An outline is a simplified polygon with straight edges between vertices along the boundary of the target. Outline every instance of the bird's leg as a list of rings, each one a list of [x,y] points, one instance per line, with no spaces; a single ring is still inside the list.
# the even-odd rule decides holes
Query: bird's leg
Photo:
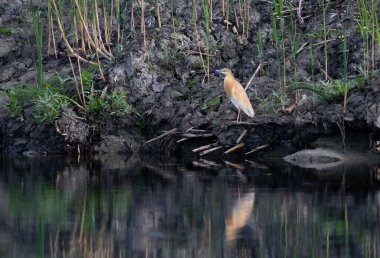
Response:
[[[237,110],[237,121],[238,123],[241,122],[240,109],[239,107]]]

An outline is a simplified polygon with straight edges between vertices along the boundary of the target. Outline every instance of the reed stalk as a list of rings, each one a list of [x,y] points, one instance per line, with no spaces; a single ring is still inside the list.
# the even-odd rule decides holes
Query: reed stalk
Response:
[[[203,3],[203,7],[205,23],[206,42],[206,67],[207,71],[206,73],[207,77],[209,77],[210,65],[210,48],[209,44],[210,30],[210,25],[209,8],[209,4],[208,0],[204,0]]]
[[[258,43],[257,47],[258,51],[259,63],[261,66],[263,63],[263,40],[261,30],[258,30]]]
[[[315,72],[314,55],[314,50],[313,46],[314,46],[312,41],[312,37],[309,36],[309,51],[310,63],[312,78],[313,83],[315,80]]]
[[[41,15],[39,11],[35,10],[32,15],[32,20],[35,36],[37,47],[37,58],[36,71],[37,87],[43,86],[45,84],[43,70],[43,62],[42,64],[43,59],[42,55],[43,25],[41,19]]]
[[[134,10],[134,0],[131,0],[131,32],[135,32],[135,25]]]
[[[48,5],[48,44],[48,55],[50,56],[52,53],[51,45],[53,45],[54,54],[56,58],[58,57],[57,52],[55,39],[54,30],[54,26],[51,2],[49,2]]]
[[[116,0],[115,5],[115,13],[117,24],[117,44],[120,44],[121,30],[121,17],[120,4],[120,0]]]
[[[346,113],[347,107],[347,102],[348,84],[348,62],[349,50],[347,46],[347,35],[345,31],[344,30],[344,34],[342,38],[343,59],[343,66],[344,72],[343,70],[344,78],[344,113]]]
[[[225,0],[222,0],[222,16],[224,19],[225,15]]]
[[[172,25],[173,33],[176,33],[175,16],[174,15],[174,0],[170,0],[170,12]]]
[[[193,17],[194,31],[196,37],[198,49],[199,55],[203,70],[204,70],[205,74],[207,74],[207,69],[203,56],[201,46],[201,41],[199,33],[197,26],[198,15],[197,14],[197,0],[192,0],[193,13]]]
[[[230,0],[226,0],[227,5],[226,3],[225,14],[227,23],[226,26],[227,32],[229,28],[229,21],[230,5]]]
[[[146,57],[147,51],[147,47],[146,32],[145,15],[145,9],[144,2],[143,0],[139,3],[141,3],[141,31],[143,35],[143,44],[144,58]]]
[[[327,81],[329,77],[328,74],[328,57],[327,40],[327,32],[326,17],[328,5],[328,1],[326,4],[326,0],[323,0],[323,31],[324,45],[324,49],[325,73],[325,80]]]
[[[162,24],[161,23],[160,6],[160,0],[156,0],[156,12],[158,24],[159,28],[161,29]]]

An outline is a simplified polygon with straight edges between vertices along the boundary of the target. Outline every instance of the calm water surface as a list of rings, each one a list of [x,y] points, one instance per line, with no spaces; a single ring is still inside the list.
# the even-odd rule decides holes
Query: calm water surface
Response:
[[[377,166],[342,167],[338,169],[327,171],[304,170],[281,163],[262,164],[245,162],[239,164],[200,160],[185,163],[171,160],[155,161],[148,157],[130,156],[102,156],[89,160],[69,160],[64,157],[53,157],[43,158],[7,157],[3,155],[0,167],[0,257],[270,257],[380,257],[380,190],[379,186],[380,170]]]

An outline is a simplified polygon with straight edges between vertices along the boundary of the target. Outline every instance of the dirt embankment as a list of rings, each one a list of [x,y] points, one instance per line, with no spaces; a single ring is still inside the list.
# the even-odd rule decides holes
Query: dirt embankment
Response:
[[[0,137],[2,148],[7,152],[48,153],[64,153],[80,149],[101,152],[126,152],[149,151],[164,145],[170,150],[183,150],[206,144],[226,148],[235,146],[237,142],[244,143],[246,151],[259,146],[304,147],[313,140],[324,135],[345,134],[346,130],[371,132],[371,141],[376,143],[380,122],[380,81],[376,77],[354,86],[349,92],[347,100],[347,112],[343,113],[343,100],[342,96],[322,102],[315,93],[304,89],[284,92],[284,70],[287,87],[294,81],[311,83],[323,80],[327,76],[330,81],[342,79],[344,72],[343,47],[339,32],[344,31],[347,36],[347,47],[349,54],[347,73],[351,79],[359,76],[363,60],[363,48],[361,35],[357,30],[357,23],[347,7],[355,8],[355,4],[332,0],[328,9],[326,25],[329,32],[326,55],[320,31],[323,20],[321,3],[317,1],[306,1],[294,18],[297,30],[296,34],[292,35],[291,15],[284,13],[285,24],[282,43],[285,48],[284,52],[276,48],[271,17],[273,6],[267,1],[251,1],[246,23],[250,27],[244,29],[238,14],[234,15],[232,11],[228,21],[222,15],[221,1],[213,5],[209,41],[210,69],[226,67],[232,69],[240,82],[246,85],[260,64],[261,68],[252,80],[247,91],[256,113],[253,119],[243,115],[243,123],[238,124],[234,122],[236,114],[222,87],[222,80],[212,75],[206,78],[198,52],[206,53],[206,45],[202,5],[198,5],[197,36],[194,24],[192,2],[180,0],[170,7],[170,1],[162,1],[160,8],[160,21],[162,25],[159,30],[155,1],[145,1],[145,22],[148,48],[143,49],[143,36],[139,29],[140,8],[135,8],[135,32],[129,35],[124,48],[115,62],[107,65],[106,74],[107,81],[97,84],[100,89],[115,88],[128,93],[128,100],[136,111],[122,118],[102,117],[101,121],[95,121],[73,111],[65,111],[54,124],[37,124],[30,120],[12,116],[7,110],[1,108],[0,119],[2,128]],[[0,104],[5,107],[11,100],[4,94],[18,83],[34,83],[36,53],[33,33],[25,27],[30,1],[3,1],[0,6],[0,26],[11,30],[0,35]],[[71,73],[62,42],[58,42],[59,58],[44,56],[45,77],[51,76],[57,71]],[[292,54],[293,35],[297,35],[297,50]],[[149,144],[143,143],[165,132],[170,132]],[[375,55],[374,66],[379,67],[379,55]],[[27,112],[34,112],[26,107],[23,112],[27,118]],[[325,59],[327,55],[328,60],[326,72]]]

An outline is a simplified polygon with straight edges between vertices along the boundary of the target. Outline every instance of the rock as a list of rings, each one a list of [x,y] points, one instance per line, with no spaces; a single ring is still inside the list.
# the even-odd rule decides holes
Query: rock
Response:
[[[5,94],[2,94],[2,92],[0,92],[0,124],[4,124],[2,122],[4,119],[9,113],[7,106],[9,105],[10,101],[9,97]]]
[[[331,168],[336,167],[342,164],[345,158],[340,154],[334,151],[327,149],[318,148],[316,149],[307,149],[299,151],[293,154],[287,156],[283,158],[285,161],[297,166],[304,168],[313,168],[319,170],[327,169]]]
[[[62,113],[61,118],[57,119],[55,123],[57,130],[60,134],[65,136],[65,140],[71,143],[84,143],[84,142],[89,134],[89,125],[80,119],[79,118],[73,110],[69,109],[68,109],[63,112]]]
[[[117,66],[112,68],[108,73],[108,82],[109,82],[113,85],[118,85],[122,86],[125,84],[126,76],[126,72],[127,68],[126,68],[125,64],[121,64]]]
[[[5,68],[1,71],[0,78],[0,82],[3,82],[9,80],[15,73],[16,69],[12,66],[9,66]]]
[[[102,138],[99,144],[95,147],[95,151],[99,153],[124,153],[129,152],[129,149],[125,142],[124,138],[120,136],[112,135],[105,135],[107,136],[102,136]]]
[[[151,91],[151,87],[157,76],[155,72],[151,70],[149,66],[144,60],[143,53],[139,56],[131,54],[126,61],[126,75],[129,80],[129,84],[130,90],[134,93],[130,95],[130,101],[135,102],[148,95]]]
[[[0,36],[0,58],[3,58],[9,56],[11,52],[17,49],[17,45],[15,44],[15,40],[12,38],[1,38]]]
[[[41,155],[37,152],[33,150],[27,150],[29,151],[25,151],[21,154],[24,156],[30,158],[34,158],[39,156]]]
[[[313,117],[311,113],[309,112],[305,113],[307,114],[298,115],[296,116],[295,121],[295,125],[298,127],[300,127],[312,122],[313,121]]]

